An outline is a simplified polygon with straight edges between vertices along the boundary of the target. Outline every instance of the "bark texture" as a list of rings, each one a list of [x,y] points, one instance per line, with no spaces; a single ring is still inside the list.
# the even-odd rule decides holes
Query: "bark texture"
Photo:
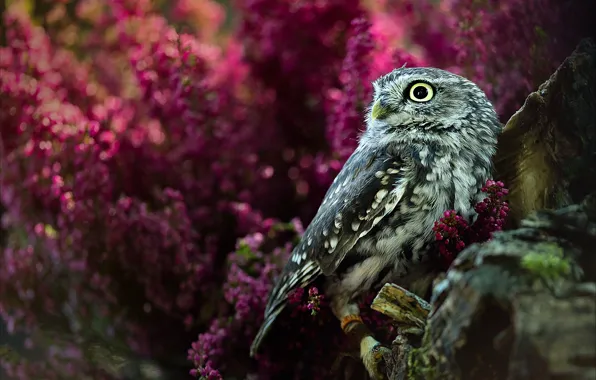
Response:
[[[497,177],[503,181],[510,190],[509,201],[512,207],[509,219],[512,227],[518,226],[520,221],[534,211],[544,209],[555,209],[579,202],[596,188],[596,117],[596,47],[593,40],[586,39],[581,42],[571,56],[567,58],[549,80],[542,84],[537,91],[530,94],[522,107],[507,123],[500,137],[495,162]]]

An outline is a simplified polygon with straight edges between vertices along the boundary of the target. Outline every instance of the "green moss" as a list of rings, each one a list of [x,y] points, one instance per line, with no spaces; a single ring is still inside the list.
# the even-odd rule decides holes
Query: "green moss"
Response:
[[[418,349],[414,349],[408,354],[407,363],[408,379],[433,379],[435,378],[432,372],[432,368],[428,366],[427,361],[425,357],[426,353],[426,350],[422,348]]]
[[[535,276],[536,276],[547,281],[554,281],[569,275],[571,271],[571,266],[568,260],[563,256],[563,251],[558,245],[551,243],[542,243],[537,245],[535,249],[523,257],[521,264],[523,268]]]
[[[432,342],[431,335],[427,329],[423,337],[421,345],[419,348],[414,348],[407,354],[407,378],[410,380],[424,380],[447,379],[448,377],[437,372],[438,370],[436,366],[436,359],[433,355],[432,350]]]

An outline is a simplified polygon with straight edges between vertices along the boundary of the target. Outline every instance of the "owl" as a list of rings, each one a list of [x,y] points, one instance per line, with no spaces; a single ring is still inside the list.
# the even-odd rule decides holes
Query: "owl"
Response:
[[[328,190],[315,216],[304,232],[300,242],[295,248],[269,296],[263,323],[251,346],[251,356],[255,355],[264,338],[287,303],[288,294],[299,287],[306,287],[320,276],[324,277],[324,293],[344,332],[355,335],[360,342],[360,352],[364,365],[373,378],[382,378],[379,367],[384,348],[372,335],[361,319],[358,301],[365,294],[391,281],[415,292],[413,287],[427,275],[437,257],[431,253],[434,243],[433,225],[447,209],[453,209],[466,218],[475,218],[474,205],[482,199],[481,188],[491,175],[492,161],[501,127],[495,110],[483,91],[471,81],[449,72],[434,68],[409,68],[401,67],[373,81],[373,98],[364,118],[366,127],[359,139],[358,146],[346,162]]]

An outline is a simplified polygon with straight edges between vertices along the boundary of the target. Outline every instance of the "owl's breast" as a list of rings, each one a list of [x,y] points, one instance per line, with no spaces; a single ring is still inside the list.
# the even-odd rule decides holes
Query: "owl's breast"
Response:
[[[386,256],[390,261],[411,262],[423,261],[430,247],[434,242],[433,226],[447,210],[455,210],[463,216],[467,218],[474,214],[473,204],[477,196],[479,183],[474,174],[473,168],[458,165],[447,156],[437,157],[438,161],[435,165],[413,170],[403,197],[392,214],[388,215],[356,248],[364,253]]]

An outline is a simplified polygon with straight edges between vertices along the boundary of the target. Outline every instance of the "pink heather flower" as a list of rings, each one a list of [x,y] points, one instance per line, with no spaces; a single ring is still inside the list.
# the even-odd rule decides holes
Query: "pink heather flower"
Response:
[[[497,181],[489,180],[481,190],[489,196],[475,206],[478,217],[474,224],[475,241],[485,241],[490,239],[493,232],[502,230],[505,223],[509,210],[508,203],[502,199],[508,194],[508,189],[505,188],[503,182]]]
[[[44,362],[0,360],[3,369],[10,377],[54,379],[88,377],[113,380],[83,354],[83,344],[100,336],[116,346],[129,347],[131,356],[142,355],[166,366],[177,362],[191,335],[197,338],[188,351],[188,369],[193,376],[210,380],[231,377],[324,378],[346,341],[318,282],[291,294],[273,332],[255,360],[245,354],[262,320],[267,297],[293,246],[317,210],[324,193],[354,147],[371,94],[370,81],[399,66],[437,66],[468,75],[492,96],[504,116],[557,64],[558,50],[549,48],[566,40],[552,24],[552,0],[492,2],[377,1],[341,0],[294,1],[278,0],[240,0],[232,3],[234,21],[231,28],[214,0],[175,0],[170,13],[149,0],[81,0],[72,7],[56,1],[34,21],[14,3],[2,14],[6,42],[0,49],[0,124],[2,128],[0,159],[0,315],[10,332],[30,334],[29,345],[44,355]],[[479,217],[471,224],[449,210],[434,227],[440,251],[448,262],[469,243],[485,241],[501,228],[509,211],[502,182],[487,182],[485,199],[475,207]],[[361,301],[362,317],[381,339],[390,343],[396,329],[387,318],[369,309],[374,292]],[[48,344],[33,338],[48,321],[65,326],[65,341]]]
[[[554,0],[535,0],[531,1],[511,0],[496,2],[477,2],[469,0],[454,0],[446,5],[452,30],[455,36],[454,46],[457,51],[457,65],[462,68],[463,74],[478,83],[493,101],[498,112],[505,120],[522,105],[526,95],[537,88],[556,68],[561,60],[567,55],[575,44],[578,36],[576,31],[581,30],[582,19],[582,2],[572,2],[561,8],[561,2]],[[571,14],[577,28],[572,31],[562,19]]]
[[[357,140],[356,133],[362,128],[362,114],[369,100],[372,90],[370,83],[359,80],[368,76],[370,56],[374,46],[370,32],[370,23],[364,19],[356,19],[351,22],[352,34],[347,44],[347,52],[342,65],[342,70],[339,78],[344,88],[336,101],[335,108],[331,114],[328,124],[327,139],[331,142],[333,151],[338,152],[340,160],[345,161],[355,148]]]
[[[429,66],[447,68],[454,65],[453,58],[457,52],[446,30],[450,27],[451,15],[445,10],[445,2],[435,2],[427,0],[406,0],[404,1],[392,1],[378,2],[381,9],[378,13],[373,13],[374,27],[375,41],[383,41],[386,46],[383,50],[387,52],[400,52],[405,59],[401,60],[397,59],[394,67],[400,67],[405,63],[408,67],[423,66]],[[388,71],[383,69],[379,74]]]
[[[308,294],[308,298],[307,309],[311,311],[311,313],[313,316],[317,314],[320,310],[321,303],[324,298],[324,296],[319,294],[318,289],[315,287],[311,287],[309,290]]]
[[[225,358],[241,344],[246,351],[263,317],[264,307],[275,276],[279,273],[280,265],[287,257],[291,247],[287,245],[282,249],[277,248],[266,255],[262,251],[263,247],[276,241],[289,229],[275,222],[263,233],[258,232],[247,236],[239,240],[235,254],[229,256],[227,275],[223,288],[223,295],[225,304],[221,304],[221,310],[230,310],[224,315],[215,315],[210,330],[199,335],[198,339],[189,350],[188,357],[194,363],[195,369],[192,373],[199,376],[213,375],[214,368],[225,369]]]
[[[176,0],[173,4],[172,14],[176,21],[188,22],[196,28],[198,33],[198,37],[202,40],[212,40],[221,29],[222,23],[225,18],[224,10],[222,5],[212,0]]]
[[[298,307],[301,303],[305,292],[304,288],[300,287],[294,290],[288,294],[288,300],[289,304]]]
[[[446,211],[439,221],[436,221],[433,229],[438,246],[439,252],[445,260],[447,264],[451,263],[459,252],[463,250],[466,246],[475,242],[483,242],[491,239],[493,232],[501,230],[506,220],[509,209],[507,202],[503,200],[508,191],[504,186],[503,182],[499,181],[488,180],[481,190],[488,195],[484,200],[475,205],[474,208],[478,215],[474,222],[470,225],[467,221],[453,210]]]
[[[121,335],[135,352],[146,354],[168,349],[165,344],[149,344],[150,338],[159,340],[153,317],[161,319],[160,325],[182,323],[190,313],[196,315],[202,298],[212,294],[215,265],[226,252],[226,242],[235,239],[242,231],[259,230],[263,218],[250,205],[252,195],[245,193],[251,180],[244,175],[259,164],[251,155],[256,142],[263,136],[261,128],[232,132],[235,117],[245,118],[244,107],[231,106],[237,85],[229,81],[243,78],[212,73],[212,50],[196,42],[191,36],[164,33],[165,40],[123,40],[123,49],[142,80],[136,89],[138,96],[119,97],[122,86],[113,86],[119,93],[100,97],[87,95],[89,85],[95,86],[98,92],[108,90],[88,76],[81,82],[67,82],[63,69],[73,68],[69,75],[88,68],[54,46],[42,29],[31,25],[27,17],[10,11],[5,13],[12,44],[1,48],[0,84],[3,94],[0,115],[6,149],[2,153],[2,203],[9,206],[3,218],[11,232],[22,234],[28,244],[0,248],[5,265],[0,266],[0,287],[5,295],[0,305],[3,318],[14,321],[15,329],[34,331],[46,315],[57,314],[66,305],[77,311],[77,323],[91,323],[90,313],[99,313],[109,321],[101,332],[107,336]],[[125,6],[116,13],[121,26],[144,16],[145,9]],[[250,311],[252,299],[229,294],[241,318]],[[220,117],[215,125],[203,124],[204,120],[221,113],[230,116],[229,122]],[[244,222],[235,229],[222,226],[236,219]],[[245,207],[237,207],[236,194],[243,193]],[[261,269],[267,277],[275,272],[268,263]],[[116,51],[114,61],[122,65],[122,51]],[[172,332],[163,330],[168,342],[174,342]],[[54,287],[76,293],[75,299],[65,292],[56,292]],[[214,100],[200,102],[198,97],[211,98],[216,93]],[[257,295],[257,302],[262,305],[264,294]],[[159,81],[152,80],[154,72],[159,72]],[[154,49],[148,56],[142,46]],[[157,23],[147,22],[145,28],[155,27]],[[206,73],[213,74],[213,81],[206,80]]]
[[[433,229],[435,232],[435,238],[439,243],[439,252],[448,262],[452,261],[457,253],[461,251],[465,246],[465,242],[461,239],[467,232],[469,226],[466,220],[462,217],[456,214],[456,212],[452,210],[447,210],[439,221],[435,222]]]
[[[288,294],[288,302],[291,308],[295,311],[292,315],[297,316],[296,312],[307,312],[314,317],[321,309],[321,307],[326,305],[324,295],[320,294],[318,288],[314,286],[311,286],[306,293],[305,288],[298,288]]]

